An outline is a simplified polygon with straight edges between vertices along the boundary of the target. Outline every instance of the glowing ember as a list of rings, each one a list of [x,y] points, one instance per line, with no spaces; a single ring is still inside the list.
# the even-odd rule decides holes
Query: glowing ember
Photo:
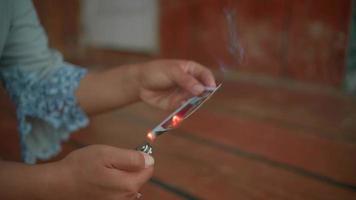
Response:
[[[182,118],[176,115],[174,116],[173,116],[172,120],[172,124],[174,127],[178,125],[182,120]]]
[[[147,135],[147,138],[152,141],[154,141],[155,137],[156,138],[155,134],[154,134],[151,132],[150,131]]]

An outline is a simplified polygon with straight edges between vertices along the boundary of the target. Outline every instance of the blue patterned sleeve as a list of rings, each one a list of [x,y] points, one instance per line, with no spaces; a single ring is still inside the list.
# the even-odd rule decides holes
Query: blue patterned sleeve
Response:
[[[23,159],[27,163],[35,163],[37,159],[47,159],[59,152],[61,148],[59,143],[68,138],[71,133],[88,124],[88,119],[85,114],[76,101],[74,94],[82,77],[86,74],[86,70],[68,63],[64,62],[61,54],[53,49],[49,48],[47,36],[39,21],[35,10],[32,1],[28,0],[8,0],[8,14],[0,15],[3,17],[0,21],[7,22],[8,26],[1,26],[4,34],[0,35],[6,40],[0,40],[4,44],[0,44],[0,79],[4,84],[11,98],[16,105]]]
[[[71,133],[88,124],[88,119],[86,115],[79,106],[74,95],[75,91],[78,86],[81,79],[86,73],[85,69],[63,62],[63,66],[53,69],[43,77],[42,71],[30,70],[24,70],[20,67],[9,67],[1,69],[0,77],[4,84],[12,100],[16,104],[23,158],[25,162],[31,164],[35,163],[37,159],[47,159],[57,154],[61,149],[60,145],[61,141],[66,140]]]
[[[66,140],[71,133],[88,124],[88,119],[84,112],[77,104],[74,94],[75,90],[78,86],[81,79],[86,73],[85,69],[74,66],[68,63],[63,63],[63,66],[59,67],[52,71],[44,77],[38,71],[24,71],[17,67],[11,67],[2,69],[0,75],[11,98],[16,103],[23,158],[25,162],[31,164],[35,163],[37,159],[47,159],[57,154],[61,149],[60,145],[61,141]]]

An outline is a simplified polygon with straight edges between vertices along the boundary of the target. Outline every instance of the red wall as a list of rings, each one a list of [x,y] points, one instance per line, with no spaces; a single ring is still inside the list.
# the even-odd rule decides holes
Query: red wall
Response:
[[[350,0],[240,0],[233,1],[223,0],[192,0],[188,1],[168,0],[161,0],[161,52],[164,57],[176,57],[196,60],[212,67],[217,67],[217,60],[219,59],[230,65],[232,69],[243,71],[280,77],[284,77],[336,86],[340,85],[342,80],[345,66],[344,62],[351,3]],[[235,10],[237,29],[240,44],[244,50],[244,58],[237,63],[227,51],[228,42],[226,20],[223,13],[224,8]]]
[[[160,56],[172,58],[182,58],[196,60],[213,68],[218,67],[217,60],[221,60],[230,65],[232,69],[247,72],[319,83],[334,86],[340,86],[344,76],[345,64],[345,55],[350,12],[351,0],[161,0],[161,28],[160,32],[161,52]],[[34,1],[40,16],[41,20],[49,35],[51,46],[59,49],[72,61],[77,61],[81,64],[116,65],[126,62],[128,56],[130,63],[136,59],[145,60],[153,56],[110,51],[93,47],[85,48],[79,44],[80,32],[80,0],[48,0],[46,1]],[[228,42],[226,21],[223,12],[224,8],[230,8],[236,12],[236,22],[239,41],[244,50],[244,57],[237,62],[227,51]]]

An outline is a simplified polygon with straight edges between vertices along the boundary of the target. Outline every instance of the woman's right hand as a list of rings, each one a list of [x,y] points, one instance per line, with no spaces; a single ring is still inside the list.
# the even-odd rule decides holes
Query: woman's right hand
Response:
[[[44,195],[46,199],[60,200],[64,199],[69,200],[87,200],[96,199],[105,200],[136,199],[139,191],[142,185],[149,180],[153,173],[153,167],[154,161],[152,157],[138,151],[121,149],[109,146],[101,145],[93,145],[74,151],[62,160],[54,163],[47,164],[47,168],[51,173],[46,173],[48,183],[46,187]]]

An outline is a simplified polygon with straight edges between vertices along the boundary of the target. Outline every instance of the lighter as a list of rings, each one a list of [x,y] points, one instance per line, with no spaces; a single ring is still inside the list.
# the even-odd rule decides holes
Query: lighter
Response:
[[[177,109],[166,118],[159,124],[150,131],[147,135],[147,139],[145,143],[136,148],[136,150],[141,151],[148,154],[153,154],[153,148],[152,144],[155,139],[159,136],[177,127],[181,122],[189,117],[220,88],[222,84],[220,84],[216,87],[205,87],[204,91],[201,95],[190,98]]]

